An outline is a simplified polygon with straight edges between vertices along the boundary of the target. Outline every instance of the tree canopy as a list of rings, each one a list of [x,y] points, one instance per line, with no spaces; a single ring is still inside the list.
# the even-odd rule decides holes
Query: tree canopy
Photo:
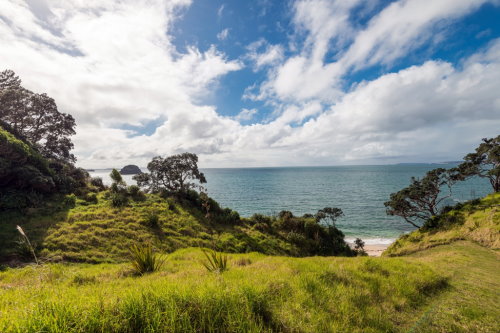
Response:
[[[75,120],[71,115],[59,112],[55,101],[46,94],[37,94],[21,86],[21,81],[11,69],[0,72],[0,118],[16,133],[20,135],[36,147],[44,157],[70,163],[74,163],[76,159],[70,151],[73,147],[70,137],[75,134]]]
[[[491,139],[486,138],[482,139],[483,142],[476,148],[474,153],[470,153],[464,157],[464,162],[455,168],[451,169],[452,176],[454,180],[464,180],[472,176],[477,176],[488,179],[495,193],[500,191],[500,135]]]
[[[325,221],[328,226],[332,226],[335,227],[335,223],[338,218],[344,215],[342,210],[340,208],[330,207],[326,207],[322,209],[320,209],[315,215],[316,222]]]
[[[186,193],[191,189],[195,188],[200,185],[192,181],[197,180],[200,184],[207,183],[203,173],[199,171],[197,163],[198,159],[197,155],[192,153],[183,153],[163,158],[160,156],[154,157],[147,167],[150,172],[139,174],[133,177],[139,186],[146,188],[149,192],[157,192],[164,190],[175,193]]]
[[[418,224],[438,214],[442,202],[451,195],[451,186],[453,182],[448,171],[443,168],[438,168],[428,172],[422,179],[412,177],[410,186],[390,195],[390,200],[384,203],[387,208],[387,214],[389,215],[402,217],[408,223],[418,228],[421,226]],[[441,191],[442,187],[447,187],[449,191],[447,195],[442,195]]]

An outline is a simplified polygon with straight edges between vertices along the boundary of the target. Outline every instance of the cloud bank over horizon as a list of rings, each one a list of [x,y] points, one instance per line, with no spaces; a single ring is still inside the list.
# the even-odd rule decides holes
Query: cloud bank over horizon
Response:
[[[235,167],[398,163],[403,162],[435,162],[459,159],[479,143],[480,139],[497,135],[500,127],[500,22],[493,23],[479,16],[500,13],[500,1],[472,0],[438,0],[430,2],[418,0],[383,1],[295,0],[278,7],[273,1],[259,1],[250,9],[222,1],[159,0],[119,1],[14,0],[0,3],[0,68],[15,70],[27,88],[36,92],[45,92],[56,100],[60,111],[72,114],[77,121],[77,134],[73,139],[79,166],[90,168],[117,167],[133,163],[144,167],[153,156],[189,151],[198,154],[201,167]],[[257,24],[238,24],[239,15],[245,15]]]

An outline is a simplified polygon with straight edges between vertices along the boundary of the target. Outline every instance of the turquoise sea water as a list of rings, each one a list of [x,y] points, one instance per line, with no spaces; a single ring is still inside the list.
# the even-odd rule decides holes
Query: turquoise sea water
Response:
[[[255,213],[276,214],[282,210],[290,210],[296,215],[302,215],[306,213],[314,213],[319,209],[326,207],[337,207],[342,209],[345,215],[336,224],[345,234],[347,239],[358,237],[363,238],[368,243],[388,243],[403,233],[414,229],[400,218],[387,216],[385,211],[384,202],[388,200],[390,194],[408,185],[412,176],[421,177],[429,170],[439,167],[450,168],[456,164],[407,164],[400,165],[356,166],[313,167],[268,168],[203,169],[207,180],[208,193],[224,207],[228,207],[237,211],[243,216],[250,216]],[[492,191],[487,180],[476,178],[458,184],[453,187],[453,195],[448,204],[484,196]],[[100,176],[109,184],[109,170],[96,170],[91,176]],[[131,176],[124,176],[128,184],[134,183]]]

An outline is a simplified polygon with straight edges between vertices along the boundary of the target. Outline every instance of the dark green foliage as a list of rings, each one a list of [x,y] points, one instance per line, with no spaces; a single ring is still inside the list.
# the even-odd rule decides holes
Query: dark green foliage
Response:
[[[105,186],[101,177],[92,177],[90,180],[90,184],[95,187],[99,189],[101,191],[106,189],[106,186]]]
[[[326,207],[316,212],[315,217],[316,221],[319,222],[321,221],[326,222],[326,225],[335,227],[335,223],[338,218],[343,216],[344,215],[341,209],[340,208],[330,207]]]
[[[113,181],[110,187],[110,192],[109,197],[112,207],[122,207],[127,205],[129,201],[129,194],[127,190],[127,185],[123,180],[121,174],[115,169],[113,169],[110,176]]]
[[[73,147],[70,137],[75,134],[75,120],[71,115],[62,113],[58,111],[55,101],[45,94],[40,94],[34,93],[26,89],[21,86],[21,81],[12,70],[6,70],[0,73],[0,118],[5,123],[9,125],[16,134],[22,135],[25,140],[36,147],[45,158],[71,164],[75,162],[75,158],[70,152]]]
[[[278,214],[278,218],[273,218],[259,214],[253,214],[252,220],[254,224],[254,228],[258,230],[282,236],[289,242],[300,248],[300,255],[343,255],[350,256],[355,254],[345,242],[343,233],[335,227],[331,225],[325,225],[320,222],[314,217],[295,217],[291,211],[282,211]]]
[[[174,155],[164,158],[160,156],[154,157],[147,167],[150,173],[139,174],[133,177],[139,186],[144,187],[150,192],[157,193],[163,190],[176,194],[186,194],[189,190],[200,186],[192,181],[197,181],[201,184],[206,183],[205,175],[200,172],[197,165],[198,159],[197,154],[187,153]]]
[[[15,209],[21,209],[40,205],[46,199],[56,193],[78,193],[83,194],[88,182],[88,174],[82,169],[76,168],[72,165],[53,160],[49,162],[37,151],[35,147],[9,131],[10,127],[0,121],[0,210]]]
[[[65,196],[63,200],[63,206],[68,208],[72,208],[75,207],[77,198],[76,197],[74,194],[70,194],[70,195]]]
[[[135,201],[144,201],[146,198],[144,192],[141,191],[139,186],[135,185],[132,185],[128,187],[127,191],[129,196]]]
[[[354,249],[358,256],[367,256],[367,254],[365,250],[364,249],[365,242],[361,239],[360,238],[356,238],[354,244]]]
[[[95,193],[88,193],[85,197],[85,201],[92,204],[97,204],[98,202],[97,194]]]
[[[455,168],[451,169],[452,178],[457,181],[464,180],[473,176],[477,176],[488,179],[495,193],[500,191],[500,135],[495,138],[488,139],[484,138],[482,143],[476,148],[474,153],[470,153],[464,157],[464,162]]]
[[[157,228],[160,226],[159,217],[158,213],[155,211],[148,211],[146,214],[145,218],[145,222],[148,226],[153,228]]]
[[[129,200],[126,194],[117,192],[112,192],[110,195],[110,201],[112,206],[115,207],[123,207],[127,205],[129,201]]]
[[[206,260],[202,262],[203,266],[210,272],[217,273],[222,273],[228,269],[227,260],[227,255],[222,253],[218,253],[218,252],[212,250],[210,251],[203,250],[203,254],[205,255],[206,259]]]
[[[390,200],[384,203],[387,208],[387,214],[402,217],[405,221],[418,228],[421,226],[417,223],[422,223],[439,213],[440,209],[440,203],[451,195],[450,187],[454,183],[448,170],[441,168],[429,171],[422,179],[412,177],[411,184],[398,192],[390,194]],[[447,195],[442,195],[441,191],[443,187],[447,187],[449,191]]]
[[[135,244],[130,248],[130,252],[132,259],[131,263],[134,270],[136,274],[141,275],[148,273],[156,272],[161,269],[166,260],[166,258],[154,253],[151,244],[144,246],[139,246]]]

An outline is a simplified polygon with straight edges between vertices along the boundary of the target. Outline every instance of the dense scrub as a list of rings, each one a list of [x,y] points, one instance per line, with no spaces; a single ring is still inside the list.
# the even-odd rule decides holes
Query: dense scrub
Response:
[[[445,209],[442,213],[426,221],[423,227],[407,235],[402,236],[387,249],[383,254],[389,256],[404,255],[439,245],[448,244],[458,240],[471,240],[491,249],[500,249],[500,193],[494,193],[482,199],[478,199]]]
[[[27,142],[19,135],[15,135],[13,131],[6,130],[7,124],[0,123],[0,211],[29,207],[40,206],[49,197],[58,193],[71,193],[87,187],[88,175],[82,169],[76,168],[70,164],[44,158],[35,147]]]
[[[39,267],[30,266],[20,269],[8,269],[0,274],[0,331],[45,332],[147,332],[326,332],[331,331],[354,332],[379,332],[396,331],[409,326],[430,300],[447,286],[447,280],[425,265],[413,263],[403,259],[341,258],[303,258],[269,257],[254,253],[229,256],[229,270],[221,274],[209,273],[200,263],[204,256],[200,250],[186,249],[171,254],[161,272],[139,277],[131,276],[129,264],[107,264],[93,265],[71,264],[51,264]]]

